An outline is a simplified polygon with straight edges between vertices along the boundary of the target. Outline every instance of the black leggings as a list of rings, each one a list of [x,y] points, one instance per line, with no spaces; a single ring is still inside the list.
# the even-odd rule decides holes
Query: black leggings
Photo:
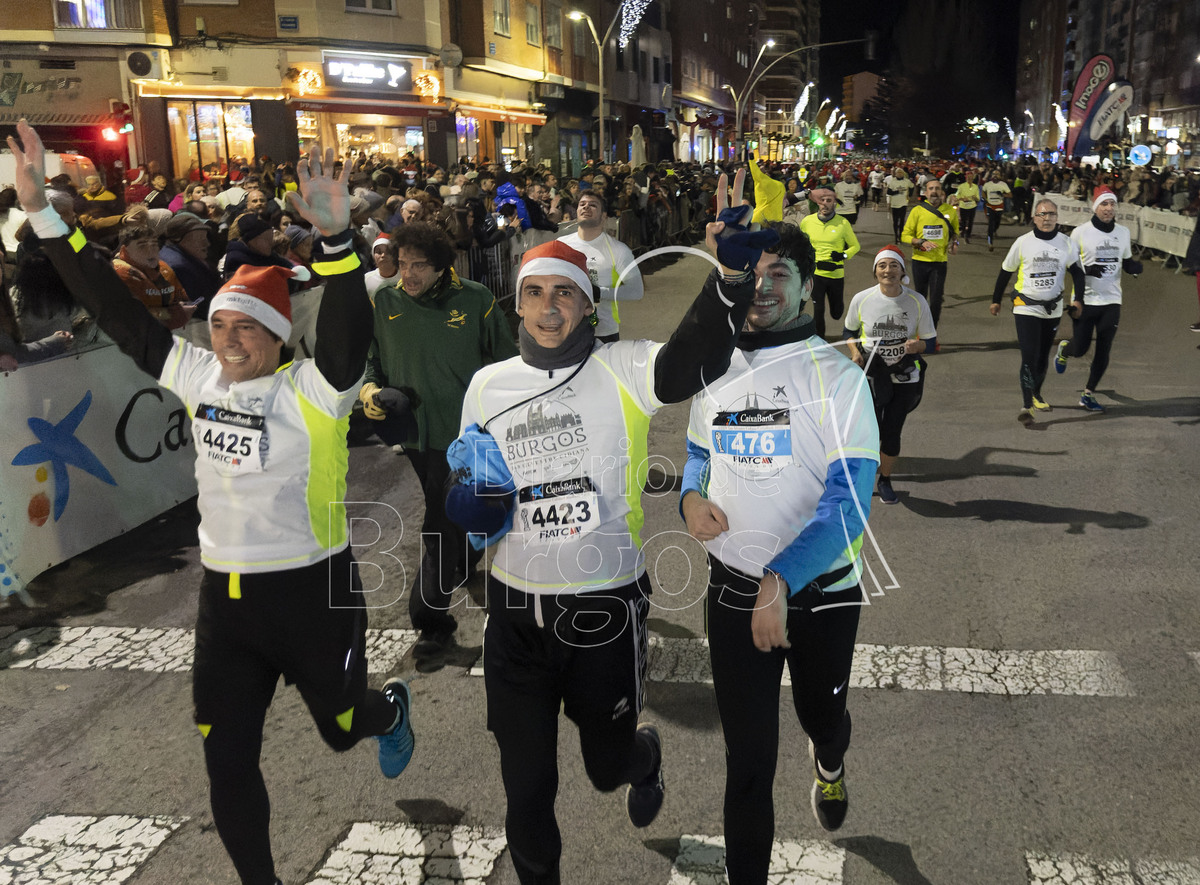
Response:
[[[844,278],[830,278],[815,273],[812,293],[813,313],[816,330],[818,335],[823,337],[825,333],[825,304],[828,299],[830,317],[837,321],[842,317],[844,309]]]
[[[969,240],[973,232],[973,226],[977,209],[973,207],[969,209],[960,209],[959,215],[960,217],[960,233],[964,240]]]
[[[995,236],[1001,223],[1003,213],[1003,209],[997,209],[985,208],[988,226],[987,233],[989,244],[992,243]]]
[[[892,207],[891,211],[895,242],[899,243],[901,235],[907,215],[908,207],[904,206],[901,207]]]
[[[388,732],[395,721],[397,709],[381,692],[368,690],[365,636],[367,619],[357,569],[347,550],[306,567],[278,572],[239,575],[237,591],[231,591],[231,575],[205,570],[201,582],[193,680],[195,720],[203,735],[214,825],[244,885],[272,885],[276,881],[269,836],[270,804],[259,764],[265,716],[280,676],[297,686],[324,741],[336,751],[347,751],[363,738]]]
[[[914,260],[911,265],[912,270],[913,288],[927,299],[930,309],[930,313],[935,329],[939,328],[941,311],[943,303],[948,266],[946,261],[920,261]]]
[[[791,676],[793,704],[801,727],[814,744],[818,760],[827,771],[837,771],[850,744],[851,725],[846,700],[862,597],[860,586],[823,594],[805,590],[788,600],[787,635],[792,647],[763,654],[752,644],[751,619],[760,580],[738,573],[710,556],[711,575],[706,605],[706,620],[715,693],[726,745],[726,780],[724,808],[727,871],[730,885],[762,885],[766,882],[774,833],[773,783],[778,753],[781,676],[786,661]],[[796,735],[786,739],[795,745]]]
[[[558,885],[562,842],[554,808],[558,785],[557,740],[560,709],[577,725],[586,773],[597,790],[610,791],[645,778],[654,766],[654,752],[648,742],[636,735],[647,660],[646,620],[650,583],[644,574],[636,583],[612,590],[536,598],[488,578],[488,608],[484,644],[484,671],[487,700],[487,725],[498,745],[507,804],[505,824],[510,855],[521,885]]]
[[[1073,327],[1074,332],[1070,343],[1064,352],[1066,356],[1077,357],[1085,355],[1090,347],[1093,334],[1095,334],[1096,346],[1090,370],[1086,389],[1094,392],[1108,366],[1112,343],[1118,328],[1120,316],[1120,304],[1108,304],[1106,305],[1085,305],[1079,318],[1074,320]]]
[[[919,405],[923,393],[925,364],[922,360],[920,381],[909,383],[894,383],[888,375],[873,376],[868,378],[872,392],[877,420],[881,436],[880,449],[881,453],[895,458],[900,454],[902,430],[908,414]]]
[[[1036,395],[1040,400],[1043,383],[1048,370],[1051,350],[1053,348],[1060,321],[1059,317],[1038,317],[1019,314],[1014,314],[1018,344],[1021,355],[1019,381],[1025,409],[1033,408],[1032,398]]]

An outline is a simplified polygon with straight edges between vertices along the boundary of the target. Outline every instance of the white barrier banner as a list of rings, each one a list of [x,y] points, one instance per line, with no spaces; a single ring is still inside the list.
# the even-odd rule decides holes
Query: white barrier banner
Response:
[[[1128,228],[1134,245],[1157,250],[1180,257],[1185,257],[1190,239],[1195,229],[1197,219],[1164,210],[1119,203],[1115,221]],[[1086,222],[1094,215],[1090,204],[1053,194],[1048,194],[1058,207],[1060,226],[1072,228]]]
[[[40,572],[96,545],[128,531],[196,494],[190,420],[182,403],[143,372],[113,345],[44,362],[24,365],[15,372],[0,376],[0,598],[17,593]]]

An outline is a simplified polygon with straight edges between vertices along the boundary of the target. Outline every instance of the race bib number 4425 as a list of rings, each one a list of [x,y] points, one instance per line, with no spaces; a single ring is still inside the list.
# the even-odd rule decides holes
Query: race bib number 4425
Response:
[[[217,469],[220,474],[230,476],[262,472],[262,446],[265,423],[263,416],[232,411],[219,406],[201,404],[197,410],[193,425],[193,434],[199,457]]]

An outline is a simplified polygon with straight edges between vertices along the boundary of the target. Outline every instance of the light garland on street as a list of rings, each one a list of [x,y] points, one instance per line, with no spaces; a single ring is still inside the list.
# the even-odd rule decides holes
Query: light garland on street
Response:
[[[1062,109],[1060,105],[1057,104],[1054,106],[1055,118],[1059,131],[1059,137],[1060,141],[1065,141],[1068,133],[1068,125]]]
[[[805,87],[795,106],[793,114],[793,124],[798,125],[801,121],[802,116],[808,104],[810,90],[813,84],[810,81]]]
[[[619,40],[619,46],[623,49],[628,45],[649,4],[650,0],[625,0],[622,4],[622,16]]]

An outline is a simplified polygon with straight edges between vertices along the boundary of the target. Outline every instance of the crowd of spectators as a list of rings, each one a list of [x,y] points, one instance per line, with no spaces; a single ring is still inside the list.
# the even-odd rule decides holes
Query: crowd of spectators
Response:
[[[389,266],[386,235],[405,223],[428,222],[444,230],[461,254],[460,273],[488,286],[503,300],[509,282],[495,255],[522,230],[554,231],[574,221],[581,193],[602,193],[611,232],[637,255],[661,246],[696,243],[712,215],[718,176],[733,165],[670,161],[633,167],[626,163],[589,163],[577,178],[562,179],[541,165],[506,167],[486,160],[443,168],[408,157],[394,164],[359,155],[350,174],[357,247],[365,267]],[[130,171],[119,188],[90,176],[80,189],[65,175],[51,181],[50,201],[68,224],[79,224],[93,247],[112,259],[132,292],[166,325],[205,344],[208,300],[240,265],[309,265],[313,231],[285,207],[284,195],[298,186],[295,167],[264,158],[254,167],[240,158],[227,167],[193,168],[173,182],[154,162]],[[930,177],[940,178],[951,196],[970,170],[981,183],[998,173],[1012,192],[1006,203],[1007,221],[1026,225],[1037,194],[1058,194],[1086,201],[1101,186],[1112,189],[1121,201],[1195,216],[1200,208],[1200,172],[1132,167],[1113,170],[1060,163],[976,161],[944,163],[922,159],[903,161],[866,157],[813,163],[762,163],[763,170],[784,186],[784,217],[796,222],[815,207],[804,197],[813,186],[859,184],[864,207],[872,201],[871,174],[902,168],[916,184],[915,196]],[[39,251],[10,186],[0,190],[0,239],[4,260],[4,297],[0,299],[0,355],[7,367],[96,342],[100,336],[84,312],[76,308]],[[320,284],[313,277],[293,284],[296,289]]]

